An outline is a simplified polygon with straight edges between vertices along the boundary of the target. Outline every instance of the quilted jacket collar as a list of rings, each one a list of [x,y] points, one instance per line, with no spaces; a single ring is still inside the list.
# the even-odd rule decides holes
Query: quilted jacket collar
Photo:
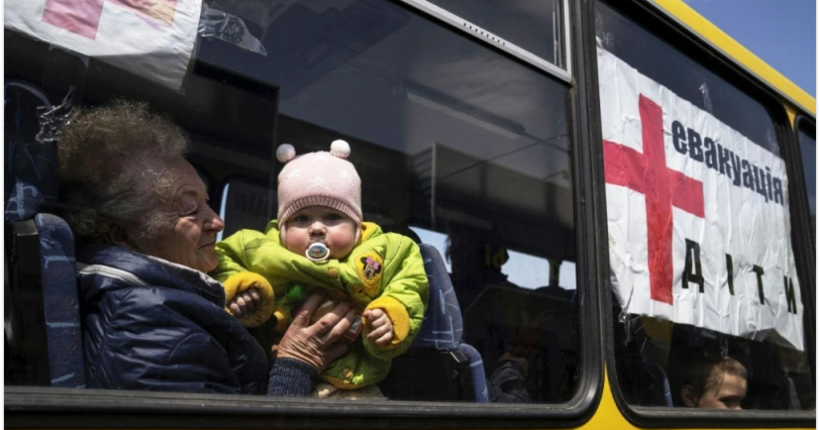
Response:
[[[162,286],[192,292],[212,302],[220,307],[225,307],[225,296],[224,289],[220,283],[204,273],[163,259],[134,252],[120,246],[93,244],[78,244],[77,249],[77,261],[82,264],[109,267],[130,273],[149,286]],[[106,277],[105,282],[94,282],[92,286],[84,291],[87,298],[105,290],[113,290],[135,286],[135,283],[117,276]]]

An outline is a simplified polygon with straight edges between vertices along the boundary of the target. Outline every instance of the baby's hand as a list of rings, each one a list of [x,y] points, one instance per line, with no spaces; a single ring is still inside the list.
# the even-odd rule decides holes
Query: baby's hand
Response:
[[[386,346],[393,338],[393,326],[387,314],[381,309],[376,308],[365,311],[363,315],[371,331],[367,336],[367,340],[370,342],[380,346]]]
[[[230,309],[232,315],[238,319],[242,319],[247,318],[254,314],[255,310],[261,303],[261,296],[256,288],[251,288],[243,292],[237,294],[232,301],[228,303],[228,309]]]

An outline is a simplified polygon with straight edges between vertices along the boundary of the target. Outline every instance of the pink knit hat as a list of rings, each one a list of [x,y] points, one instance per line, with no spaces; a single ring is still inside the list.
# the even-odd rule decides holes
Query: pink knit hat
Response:
[[[277,160],[286,164],[278,176],[278,217],[280,228],[284,229],[287,220],[298,211],[306,207],[316,205],[332,208],[341,212],[349,217],[359,226],[362,220],[361,199],[361,180],[353,164],[346,160],[350,153],[349,144],[341,139],[332,142],[330,152],[320,151],[297,156],[294,147],[289,144],[281,144],[276,151]]]

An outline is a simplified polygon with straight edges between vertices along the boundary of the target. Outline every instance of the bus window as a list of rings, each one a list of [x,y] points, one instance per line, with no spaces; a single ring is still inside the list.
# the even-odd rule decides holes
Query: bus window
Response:
[[[508,251],[509,259],[501,269],[502,273],[506,274],[509,281],[524,288],[535,288],[547,285],[550,279],[550,264],[548,260],[522,253],[513,251]]]
[[[814,380],[809,359],[803,321],[804,302],[792,247],[786,167],[775,132],[776,121],[785,121],[785,113],[759,101],[713,71],[708,59],[699,62],[625,14],[615,3],[598,2],[595,10],[598,72],[606,188],[614,332],[615,370],[622,395],[631,406],[716,406],[699,400],[716,384],[689,376],[697,368],[731,373],[738,388],[724,406],[748,409],[814,409]],[[813,177],[814,138],[810,144],[811,181]],[[691,386],[707,387],[688,397]]]
[[[807,121],[800,121],[798,124],[798,134],[800,150],[800,154],[803,165],[803,171],[806,187],[814,239],[816,243],[816,143],[815,127]]]
[[[522,307],[530,291],[504,281],[502,248],[520,249],[545,258],[572,257],[574,236],[570,158],[566,105],[567,87],[489,49],[470,38],[390,3],[363,0],[338,9],[318,10],[307,4],[295,4],[267,29],[265,44],[269,57],[241,65],[215,54],[212,61],[279,86],[282,94],[276,140],[302,146],[302,151],[323,149],[330,140],[342,135],[352,144],[354,161],[363,180],[363,208],[366,218],[382,220],[384,224],[410,224],[449,236],[444,253],[451,266],[451,275],[465,323],[464,340],[480,351],[488,378],[511,357],[531,362],[521,369],[530,402],[567,402],[576,389],[578,358],[556,369],[552,378],[528,368],[551,367],[546,354],[535,354],[549,344],[547,331],[535,326],[535,343],[522,341]],[[332,37],[319,39],[292,34],[334,16],[340,21]],[[423,389],[439,382],[422,376],[404,382]],[[567,349],[578,348],[578,331],[565,330]],[[319,52],[294,62],[294,53]],[[575,320],[577,309],[567,310],[567,322]],[[281,44],[285,32],[296,43]],[[493,300],[501,292],[507,301]],[[504,332],[490,330],[503,324]],[[549,306],[546,298],[538,306]]]
[[[429,244],[435,247],[443,257],[446,256],[447,246],[449,239],[446,234],[440,233],[420,227],[413,226],[409,228],[419,237],[419,242]],[[448,258],[444,257],[444,262],[448,273],[452,273],[451,265]]]
[[[446,257],[466,330],[462,340],[479,349],[489,379],[503,366],[514,366],[523,389],[515,399],[533,403],[567,404],[576,394],[582,378],[578,306],[571,296],[533,287],[552,286],[543,274],[519,285],[506,279],[526,279],[526,264],[509,264],[506,249],[514,249],[536,260],[549,271],[549,261],[576,261],[568,83],[512,58],[411,8],[378,0],[336,2],[306,1],[267,4],[233,1],[208,4],[210,16],[228,16],[244,33],[253,49],[228,37],[199,37],[192,66],[179,91],[171,90],[92,58],[88,64],[84,97],[76,105],[98,105],[118,97],[148,101],[153,109],[168,115],[191,135],[190,161],[209,179],[212,207],[220,210],[226,225],[223,238],[245,228],[261,230],[276,216],[276,178],[283,165],[273,158],[277,145],[290,142],[299,154],[328,149],[332,140],[345,139],[352,149],[350,159],[361,177],[364,220],[377,223],[387,231],[401,232],[423,241],[432,241]],[[48,67],[48,45],[7,30],[8,56],[22,59],[5,70],[7,78],[37,80]],[[459,382],[418,373],[400,382],[419,394],[404,400],[431,400],[426,394],[449,391]],[[561,42],[559,1],[553,1],[544,11],[527,16],[542,23],[555,45]],[[491,401],[509,402],[508,383],[490,381]],[[501,8],[514,20],[524,15],[510,8]],[[538,55],[564,58],[549,47]],[[461,396],[434,400],[465,401]],[[513,28],[507,21],[496,31]]]

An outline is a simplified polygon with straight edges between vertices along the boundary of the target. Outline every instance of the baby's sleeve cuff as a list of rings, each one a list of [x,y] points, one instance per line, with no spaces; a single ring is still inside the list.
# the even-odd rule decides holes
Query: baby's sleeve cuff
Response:
[[[261,302],[252,315],[245,318],[238,319],[243,326],[250,328],[257,327],[265,323],[271,316],[274,309],[274,293],[271,284],[262,276],[256,273],[250,272],[241,272],[227,278],[223,284],[225,289],[226,299],[226,311],[231,312],[227,306],[236,296],[236,295],[254,288],[259,292],[261,298]]]

